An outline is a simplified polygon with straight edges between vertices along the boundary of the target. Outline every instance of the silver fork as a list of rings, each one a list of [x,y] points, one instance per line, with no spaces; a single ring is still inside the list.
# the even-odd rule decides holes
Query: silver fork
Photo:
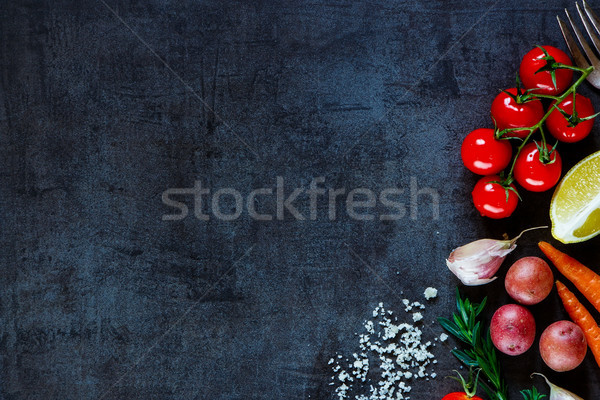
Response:
[[[593,86],[600,89],[600,61],[592,49],[586,41],[583,35],[574,22],[569,12],[565,9],[568,20],[577,38],[587,57],[587,59],[582,53],[570,32],[566,23],[557,16],[558,22],[563,36],[576,65],[581,68],[588,68],[591,64],[594,68],[593,72],[586,78]],[[585,15],[578,2],[576,4],[577,12],[596,50],[600,53],[600,40],[596,34],[600,34],[600,20],[593,10],[589,6],[585,0],[582,1]]]

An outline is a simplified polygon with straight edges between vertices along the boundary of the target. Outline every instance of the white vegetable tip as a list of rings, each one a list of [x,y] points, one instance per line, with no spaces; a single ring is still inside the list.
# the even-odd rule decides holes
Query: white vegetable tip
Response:
[[[550,395],[548,400],[584,400],[584,399],[565,389],[559,387],[550,382],[543,374],[538,373],[534,373],[531,375],[538,375],[544,378],[546,382],[550,387]]]

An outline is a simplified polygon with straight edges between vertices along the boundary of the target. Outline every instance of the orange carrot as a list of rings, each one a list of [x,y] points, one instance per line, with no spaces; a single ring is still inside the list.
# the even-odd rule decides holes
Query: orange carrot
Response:
[[[560,272],[574,284],[577,288],[598,311],[600,311],[600,276],[573,258],[561,252],[548,243],[542,241],[538,244],[543,253],[548,257]]]
[[[582,329],[589,347],[593,354],[599,366],[600,366],[600,328],[595,321],[589,312],[566,286],[559,281],[556,281],[557,290],[565,308],[571,319]]]

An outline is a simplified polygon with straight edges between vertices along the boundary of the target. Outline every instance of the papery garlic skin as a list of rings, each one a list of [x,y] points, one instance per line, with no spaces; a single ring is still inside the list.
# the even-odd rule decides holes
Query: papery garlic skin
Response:
[[[559,387],[551,383],[543,374],[538,373],[534,373],[531,375],[538,375],[544,378],[546,382],[550,387],[550,394],[548,400],[584,400],[584,399],[565,389]]]
[[[524,230],[516,237],[510,240],[481,239],[455,249],[450,255],[446,261],[448,267],[461,281],[465,285],[470,286],[474,286],[486,284],[496,279],[495,274],[508,254],[516,248],[516,243],[525,232],[537,229],[548,228],[547,226],[541,226]]]
[[[481,239],[455,249],[450,255],[446,261],[448,267],[461,281],[465,285],[470,286],[474,286],[486,284],[496,279],[495,275],[507,255],[516,248],[515,240],[505,240]]]

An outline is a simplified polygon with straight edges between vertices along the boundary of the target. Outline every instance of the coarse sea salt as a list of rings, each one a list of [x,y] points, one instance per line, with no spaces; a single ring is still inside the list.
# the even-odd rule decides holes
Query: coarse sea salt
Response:
[[[410,323],[398,322],[391,311],[385,309],[382,302],[372,312],[372,320],[365,321],[363,325],[365,332],[358,334],[358,351],[344,362],[339,354],[336,361],[333,357],[329,361],[335,374],[332,378],[336,385],[335,394],[339,400],[352,398],[356,400],[409,400],[412,388],[410,384],[418,380],[428,380],[437,376],[432,369],[437,362],[429,349],[433,346],[431,341],[423,341],[422,332],[420,328]],[[415,307],[421,309],[425,308],[422,304],[404,299],[403,303],[407,313]],[[414,323],[424,318],[421,312],[413,312],[412,317]]]

